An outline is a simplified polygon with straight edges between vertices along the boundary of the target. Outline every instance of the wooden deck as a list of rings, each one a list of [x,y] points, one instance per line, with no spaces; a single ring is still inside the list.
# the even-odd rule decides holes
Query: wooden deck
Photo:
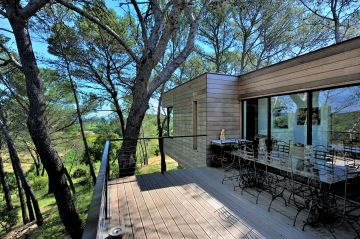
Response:
[[[107,223],[108,228],[121,224],[125,226],[125,238],[227,238],[272,238],[276,239],[285,238],[297,239],[304,238],[331,238],[331,234],[323,228],[308,228],[304,231],[301,230],[301,222],[297,227],[292,227],[292,215],[295,215],[295,211],[291,212],[291,208],[285,208],[280,200],[272,205],[275,209],[270,212],[267,211],[268,201],[264,195],[256,205],[252,195],[246,193],[242,195],[238,192],[234,192],[230,183],[222,185],[221,181],[223,174],[221,170],[212,168],[193,168],[169,172],[163,175],[159,174],[153,174],[129,177],[109,182],[110,210],[110,219]],[[351,235],[341,235],[341,238],[351,238]],[[303,221],[300,217],[298,222]]]

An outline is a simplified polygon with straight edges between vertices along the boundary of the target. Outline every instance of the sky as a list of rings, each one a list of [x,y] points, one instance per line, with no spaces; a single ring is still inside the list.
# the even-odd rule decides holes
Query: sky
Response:
[[[56,57],[47,52],[48,45],[47,43],[38,39],[33,32],[30,32],[34,52],[37,59],[44,59],[42,58],[56,60]],[[95,116],[100,117],[106,117],[113,112],[108,111],[104,111],[110,109],[110,105],[103,105],[101,109],[102,111],[94,112],[89,114],[89,117]],[[11,39],[10,40],[9,45],[11,49],[16,52],[17,51],[15,39],[12,33],[7,32],[0,29],[0,33]],[[106,1],[107,7],[115,10],[118,15],[122,14],[119,6],[117,1]],[[152,114],[156,114],[157,109],[158,101],[157,99],[150,99],[149,105],[150,107],[148,113]],[[4,28],[11,31],[11,27],[7,19],[3,18],[0,18],[0,28]],[[41,67],[45,67],[46,65],[42,63],[42,62],[38,60],[37,64]]]

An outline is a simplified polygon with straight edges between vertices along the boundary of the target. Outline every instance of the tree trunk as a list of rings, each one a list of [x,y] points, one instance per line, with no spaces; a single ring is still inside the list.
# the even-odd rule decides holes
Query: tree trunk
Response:
[[[24,143],[34,162],[34,164],[36,168],[36,176],[39,176],[40,174],[40,163],[36,157],[34,155],[31,148],[29,146],[25,140],[23,140]]]
[[[125,122],[123,113],[121,108],[118,102],[117,95],[116,93],[112,93],[111,95],[115,108],[115,109],[120,121],[121,131],[122,132],[122,136],[124,136],[125,132]]]
[[[334,34],[336,44],[341,42],[340,31],[340,21],[337,10],[338,1],[336,0],[335,1],[331,1],[330,9],[332,13],[332,19],[334,22]],[[341,5],[340,9],[342,7]]]
[[[45,173],[45,167],[43,165],[41,176],[43,177]]]
[[[11,200],[11,194],[9,186],[5,173],[3,165],[3,161],[1,155],[0,156],[0,180],[4,195],[6,203],[6,209],[7,211],[11,211],[13,208],[13,206]],[[2,146],[0,141],[0,150]]]
[[[133,95],[133,101],[128,117],[125,130],[124,139],[122,146],[120,150],[118,161],[119,161],[119,176],[121,177],[131,175],[133,175],[135,171],[136,159],[136,152],[137,140],[139,136],[140,132],[141,125],[148,107],[150,97],[143,92],[147,92],[147,86],[146,82],[140,80],[136,80],[135,87]],[[141,77],[137,77],[137,79],[141,79]]]
[[[69,173],[67,169],[66,168],[65,166],[64,168],[65,174],[68,180],[70,187],[70,188],[74,195],[76,192],[73,182]]]
[[[12,13],[8,18],[14,33],[21,62],[26,81],[26,88],[29,101],[29,111],[27,123],[29,132],[42,161],[43,166],[45,167],[49,177],[53,178],[54,186],[54,194],[57,204],[59,213],[62,221],[67,231],[72,238],[80,238],[82,234],[83,228],[81,220],[76,210],[67,182],[63,163],[58,154],[52,146],[47,124],[47,120],[45,114],[45,99],[38,68],[32,47],[31,41],[28,30],[28,22],[22,18],[17,16],[16,13]]]
[[[162,99],[165,87],[165,83],[161,86],[160,95],[157,110],[157,122],[158,134],[159,138],[158,140],[159,148],[161,159],[161,173],[164,174],[162,173],[166,172],[166,163],[164,149],[164,139],[162,138],[163,136],[163,124],[161,120],[161,109]]]
[[[28,180],[28,178],[22,168],[21,165],[20,161],[12,139],[6,127],[4,118],[1,115],[1,119],[2,123],[0,123],[0,127],[5,138],[7,144],[8,150],[12,164],[13,170],[14,170],[14,174],[20,179],[26,195],[26,196],[31,198],[31,203],[29,201],[28,203],[29,209],[31,208],[31,204],[32,202],[34,209],[36,218],[36,222],[39,227],[43,224],[43,219],[38,203],[37,199]],[[31,215],[32,210],[28,210],[30,214],[33,218],[33,215]]]
[[[334,29],[335,41],[336,43],[340,43],[341,42],[340,29],[340,25],[338,17],[335,17],[334,20]]]
[[[25,224],[29,223],[29,219],[27,213],[26,207],[23,195],[23,190],[22,186],[21,181],[15,174],[18,190],[20,203],[22,214],[23,224]]]
[[[88,164],[93,183],[95,186],[96,182],[96,177],[92,162],[91,161],[90,151],[84,130],[82,118],[79,101],[77,95],[76,87],[72,78],[69,66],[69,63],[65,59],[68,74],[70,82],[74,97],[76,105],[76,109],[80,127],[85,150],[86,165],[87,164]],[[72,189],[75,191],[71,181],[69,181],[72,186]],[[69,176],[70,180],[71,180],[70,175]]]
[[[54,193],[54,187],[53,178],[49,176],[48,177],[48,194],[50,194]]]
[[[25,191],[26,201],[27,207],[28,209],[30,222],[34,221],[35,219],[34,212],[32,206],[30,195]]]

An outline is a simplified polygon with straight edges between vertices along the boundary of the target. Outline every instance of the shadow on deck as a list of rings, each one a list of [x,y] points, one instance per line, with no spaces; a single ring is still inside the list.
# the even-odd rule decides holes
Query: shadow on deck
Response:
[[[128,177],[108,182],[109,198],[109,210],[110,218],[105,225],[107,229],[124,224],[125,234],[123,238],[226,238],[300,238],[328,238],[333,236],[323,228],[312,228],[302,231],[300,226],[292,227],[292,217],[297,212],[289,207],[285,208],[281,202],[274,202],[273,210],[269,213],[267,209],[268,200],[265,195],[260,199],[259,204],[255,204],[253,196],[249,194],[242,195],[238,192],[234,192],[230,184],[220,184],[223,174],[220,169],[208,168],[192,168],[161,174],[152,174]],[[354,235],[340,234],[338,238],[350,238]],[[106,237],[106,232],[102,235]]]

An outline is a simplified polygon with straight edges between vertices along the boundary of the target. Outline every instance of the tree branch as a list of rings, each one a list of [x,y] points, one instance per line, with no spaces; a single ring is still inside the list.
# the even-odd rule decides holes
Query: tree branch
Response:
[[[92,22],[98,25],[116,39],[119,43],[125,50],[130,57],[138,64],[139,60],[136,55],[132,50],[118,34],[112,29],[107,25],[102,22],[101,20],[96,17],[77,7],[71,3],[70,3],[65,0],[56,0],[57,2],[74,11],[86,18]]]
[[[187,7],[185,10],[189,21],[190,27],[189,33],[188,35],[186,44],[183,50],[176,56],[154,80],[150,82],[148,89],[148,93],[151,94],[162,84],[169,78],[176,69],[179,66],[183,63],[194,48],[194,43],[200,21],[208,5],[214,1],[208,0],[203,6],[199,13],[197,18],[195,19],[191,11]]]
[[[139,7],[136,1],[137,0],[131,0],[132,5],[133,5],[139,20],[141,28],[143,41],[144,41],[144,49],[147,49],[148,45],[148,41],[147,30],[145,25],[145,21],[143,17]]]
[[[13,56],[11,52],[7,49],[3,43],[0,43],[0,48],[8,55],[9,59],[15,66],[17,68],[21,70],[22,70],[22,66]]]
[[[12,31],[5,28],[0,27],[0,30],[10,33],[14,34],[13,33]]]
[[[21,100],[18,96],[11,88],[8,83],[3,77],[4,76],[0,75],[0,79],[8,90],[10,91],[10,93],[18,103],[23,109],[26,112],[28,112],[28,105],[25,106],[21,101]]]
[[[20,14],[25,18],[27,19],[33,16],[39,10],[43,7],[49,2],[51,2],[48,0],[30,0],[28,4],[23,8],[19,10]]]
[[[304,0],[300,0],[301,3],[310,11],[317,16],[321,18],[327,19],[328,20],[333,21],[335,20],[326,16],[324,16],[318,13],[317,10],[315,10],[311,8],[306,4]]]

